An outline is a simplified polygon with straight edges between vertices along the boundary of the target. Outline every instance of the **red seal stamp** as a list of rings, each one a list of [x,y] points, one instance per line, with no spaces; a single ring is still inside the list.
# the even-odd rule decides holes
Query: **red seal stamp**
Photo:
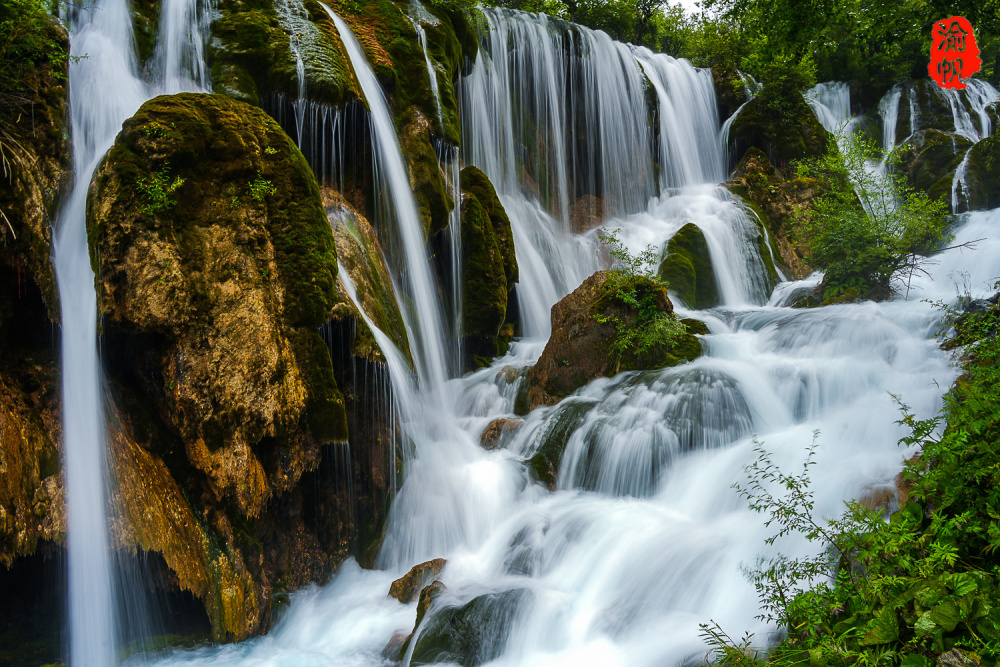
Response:
[[[928,68],[929,76],[942,87],[960,90],[966,88],[965,80],[980,70],[982,62],[971,24],[964,17],[955,16],[935,22],[932,29],[931,59]]]

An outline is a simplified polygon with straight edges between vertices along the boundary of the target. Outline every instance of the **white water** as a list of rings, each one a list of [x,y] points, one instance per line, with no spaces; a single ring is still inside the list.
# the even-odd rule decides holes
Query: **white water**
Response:
[[[97,346],[97,316],[96,297],[86,234],[86,200],[92,174],[124,122],[150,97],[162,90],[194,89],[206,83],[206,69],[200,58],[204,42],[198,29],[206,27],[205,20],[194,15],[194,5],[186,0],[168,0],[163,6],[159,47],[161,78],[149,85],[139,80],[132,46],[132,24],[128,4],[121,0],[99,0],[74,7],[65,17],[69,26],[72,56],[69,78],[74,159],[75,187],[61,209],[53,241],[54,260],[61,306],[63,423],[67,519],[70,665],[100,667],[114,664],[118,638],[113,586],[113,570],[107,522],[105,419],[102,401],[105,394]]]
[[[439,21],[417,0],[411,0],[409,8],[411,22],[416,32],[421,48],[423,52],[436,113],[439,131],[444,132],[443,109],[436,69],[429,54],[426,31],[422,24],[437,25]]]
[[[409,187],[409,180],[390,113],[383,93],[362,49],[348,26],[328,6],[322,5],[333,21],[344,44],[371,114],[373,141],[377,149],[376,173],[380,188],[390,198],[391,212],[394,218],[394,232],[398,235],[404,258],[404,267],[397,267],[395,279],[399,280],[401,268],[405,272],[408,290],[397,284],[397,295],[401,291],[410,295],[414,303],[413,309],[401,308],[410,341],[415,341],[414,357],[420,380],[425,389],[434,389],[442,385],[447,375],[446,357],[444,344],[442,312],[434,286],[424,244],[423,224]]]
[[[832,516],[867,489],[888,486],[909,453],[895,444],[902,433],[891,391],[922,417],[934,414],[956,371],[932,338],[939,314],[920,298],[951,298],[956,280],[979,289],[1000,259],[1000,243],[982,243],[975,254],[976,276],[955,274],[970,263],[968,251],[949,251],[931,269],[932,279],[916,281],[911,301],[853,304],[806,310],[763,305],[771,293],[754,241],[757,227],[734,198],[711,184],[699,184],[705,165],[722,164],[716,127],[694,125],[692,145],[711,146],[711,154],[674,164],[685,187],[658,192],[630,214],[608,222],[633,251],[651,242],[659,248],[688,221],[705,232],[725,305],[709,311],[679,311],[707,321],[706,356],[685,366],[596,380],[554,407],[537,408],[497,451],[485,451],[476,444],[483,428],[496,417],[511,417],[518,382],[509,379],[539,356],[548,333],[548,307],[602,264],[592,233],[568,235],[560,186],[541,190],[530,174],[539,164],[568,165],[565,193],[597,175],[566,143],[550,139],[546,153],[527,160],[506,120],[554,127],[565,97],[560,81],[580,78],[593,67],[586,58],[556,73],[544,64],[561,56],[554,43],[590,44],[589,59],[621,63],[622,48],[584,31],[567,31],[546,19],[488,10],[492,48],[518,47],[509,57],[523,75],[508,89],[510,69],[486,49],[462,85],[464,157],[493,178],[511,218],[521,276],[519,291],[526,338],[490,367],[444,383],[437,401],[432,387],[412,383],[402,361],[391,368],[403,428],[413,445],[403,486],[394,502],[378,571],[362,571],[349,561],[329,586],[297,592],[289,612],[269,636],[239,645],[174,653],[164,663],[228,665],[377,665],[393,631],[410,632],[416,610],[386,597],[390,581],[418,562],[438,556],[449,560],[440,578],[449,587],[431,611],[488,593],[523,590],[488,659],[490,665],[670,665],[705,656],[697,625],[715,619],[733,636],[752,630],[762,644],[773,629],[754,621],[758,599],[739,568],[763,552],[768,531],[731,488],[751,460],[755,435],[787,471],[799,466],[816,429],[822,434],[813,479],[818,514]],[[566,449],[555,493],[532,481],[525,460],[550,438],[565,439]],[[1000,222],[998,212],[967,215],[957,237],[974,237]],[[697,113],[698,91],[663,86],[677,113]],[[602,143],[602,162],[626,164],[633,145]],[[771,301],[778,304],[814,279],[777,287]],[[793,540],[779,545],[791,557],[816,550]],[[375,136],[380,152],[396,141],[388,130]],[[600,79],[590,83],[604,91],[621,84]],[[384,187],[407,189],[405,180],[387,180]],[[356,70],[365,69],[359,50],[351,55]],[[645,104],[624,109],[646,119]],[[634,117],[616,120],[624,127],[645,122]],[[482,625],[496,629],[495,619],[481,618]],[[374,114],[373,90],[364,90]],[[567,108],[586,106],[572,97]],[[427,352],[414,343],[415,359]],[[376,329],[380,345],[392,346]],[[515,100],[530,101],[514,112]]]

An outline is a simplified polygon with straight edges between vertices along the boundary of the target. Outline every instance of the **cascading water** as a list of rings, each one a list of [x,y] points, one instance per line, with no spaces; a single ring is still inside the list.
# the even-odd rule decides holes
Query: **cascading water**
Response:
[[[234,646],[177,653],[165,659],[168,664],[384,664],[382,650],[392,633],[411,631],[416,611],[385,596],[390,582],[417,562],[441,556],[449,561],[439,578],[447,585],[418,630],[403,663],[424,663],[421,645],[441,609],[477,601],[467,626],[484,631],[468,640],[477,647],[477,665],[664,665],[700,660],[706,653],[697,624],[716,620],[731,633],[760,632],[760,642],[773,628],[752,620],[759,610],[756,594],[740,567],[762,553],[768,530],[730,487],[753,457],[755,435],[786,470],[798,466],[817,429],[821,439],[812,488],[820,515],[838,515],[843,501],[873,489],[889,489],[907,451],[900,449],[894,392],[919,416],[934,414],[956,372],[932,338],[939,314],[920,298],[948,299],[968,257],[959,249],[942,254],[929,277],[914,280],[912,299],[805,309],[765,306],[772,286],[760,257],[762,232],[735,197],[710,182],[724,178],[717,120],[697,122],[714,99],[701,95],[706,78],[683,63],[619,45],[589,31],[529,15],[487,9],[487,43],[460,86],[464,158],[491,176],[511,219],[521,277],[518,289],[525,337],[489,368],[442,383],[439,401],[426,380],[416,385],[388,339],[368,321],[389,359],[401,425],[413,445],[405,480],[393,504],[378,571],[364,571],[348,561],[329,586],[298,592],[289,611],[269,637]],[[567,234],[568,210],[584,194],[605,196],[622,239],[633,252],[650,243],[660,247],[688,221],[699,226],[706,237],[724,304],[719,309],[678,312],[707,322],[706,356],[686,365],[595,380],[556,406],[536,408],[490,452],[476,443],[485,426],[497,418],[511,419],[523,369],[537,358],[549,334],[549,307],[602,264],[593,233]],[[644,126],[650,110],[628,96],[597,102],[619,89],[630,67],[645,73],[656,92],[658,111],[692,116],[659,122],[645,142],[615,141]],[[602,188],[606,164],[630,165],[640,154],[648,165],[668,154],[673,170],[659,191],[652,168],[634,173],[628,187]],[[533,482],[527,459],[544,446],[565,447],[554,493]],[[977,274],[964,279],[978,289],[1000,258],[1000,242],[979,245]],[[980,237],[1000,216],[993,212],[966,215],[957,240]],[[382,168],[399,153],[388,121],[373,135]],[[334,16],[360,80],[371,73],[345,25]],[[385,105],[373,79],[362,84],[376,127]],[[406,198],[409,186],[404,177],[382,179],[394,199]],[[782,284],[771,296],[775,304],[816,280]],[[625,117],[586,116],[590,103],[614,105]],[[410,343],[419,367],[430,365],[426,340]],[[779,546],[791,557],[809,552],[810,546],[792,540]],[[593,159],[579,159],[577,145],[585,129]],[[690,68],[667,83],[660,67]],[[639,206],[622,194],[652,188]],[[520,145],[522,136],[544,136],[543,147]],[[417,270],[426,260],[421,250],[410,257]],[[704,150],[706,155],[677,157],[678,150]],[[679,130],[694,136],[662,136]],[[350,278],[340,274],[350,296]]]
[[[156,92],[163,90],[196,89],[206,83],[207,71],[202,60],[204,17],[194,15],[194,4],[183,0],[163,2],[160,45],[161,78],[149,86],[139,79],[132,47],[132,23],[128,3],[121,0],[96,0],[71,8],[65,18],[69,28],[72,56],[69,79],[76,186],[61,208],[52,245],[61,305],[63,426],[66,486],[70,648],[70,664],[101,667],[114,664],[117,645],[112,563],[107,523],[105,419],[103,405],[104,388],[97,348],[97,304],[86,233],[86,200],[92,174],[126,119]]]
[[[398,235],[405,262],[405,273],[409,289],[402,290],[413,298],[414,309],[401,308],[410,340],[416,342],[418,353],[414,355],[420,380],[427,389],[442,386],[447,376],[446,355],[444,349],[443,320],[424,245],[423,225],[409,186],[409,180],[390,113],[382,91],[361,47],[348,26],[327,6],[323,5],[336,27],[346,49],[360,86],[371,111],[372,133],[377,155],[375,170],[383,191],[389,197],[395,222],[393,228]],[[403,271],[396,270],[397,279]]]

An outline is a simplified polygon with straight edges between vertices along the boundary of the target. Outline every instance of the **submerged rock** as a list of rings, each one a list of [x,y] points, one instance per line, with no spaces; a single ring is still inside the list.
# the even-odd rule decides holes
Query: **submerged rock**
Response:
[[[710,308],[719,304],[719,292],[708,246],[704,236],[700,229],[694,223],[687,223],[667,243],[658,271],[659,276],[669,284],[669,288],[688,306],[695,309]]]
[[[303,522],[301,478],[319,465],[324,446],[347,441],[346,415],[326,342],[317,333],[337,302],[335,245],[316,184],[303,156],[275,122],[258,109],[221,96],[184,94],[150,100],[128,121],[93,179],[88,206],[88,223],[112,381],[120,385],[124,413],[145,418],[139,429],[148,434],[141,449],[130,445],[118,477],[137,480],[121,498],[132,527],[122,531],[142,548],[161,552],[181,583],[205,603],[217,639],[240,639],[268,628],[271,588],[322,580],[346,553],[337,533],[321,538]],[[158,508],[163,521],[141,521],[147,506]],[[190,512],[204,520],[192,525]]]
[[[461,172],[463,196],[462,208],[463,316],[462,329],[464,346],[468,357],[479,361],[504,354],[514,331],[514,323],[509,316],[513,314],[513,290],[518,278],[518,269],[510,221],[490,181],[482,171],[470,165]]]
[[[444,662],[456,663],[465,667],[473,667],[487,663],[497,658],[503,653],[509,633],[522,605],[529,601],[532,595],[526,588],[482,595],[459,607],[447,607],[436,610],[427,618],[425,627],[419,629],[411,659],[410,665],[425,665]]]
[[[499,418],[490,422],[484,430],[481,436],[481,444],[484,449],[491,450],[498,449],[510,435],[518,430],[524,424],[523,420],[514,418]]]
[[[639,356],[631,351],[616,355],[611,348],[619,327],[630,327],[638,321],[638,312],[606,297],[603,288],[611,277],[611,271],[599,271],[587,279],[573,292],[552,307],[552,334],[539,360],[529,371],[529,392],[531,409],[540,405],[551,405],[598,377],[610,377],[622,371],[666,367],[696,358],[701,354],[701,345],[691,333],[684,333],[668,348],[657,344]],[[665,289],[651,281],[640,282],[637,288],[657,291],[656,298],[662,312],[672,316],[673,308]],[[610,316],[619,319],[618,325],[610,321]]]

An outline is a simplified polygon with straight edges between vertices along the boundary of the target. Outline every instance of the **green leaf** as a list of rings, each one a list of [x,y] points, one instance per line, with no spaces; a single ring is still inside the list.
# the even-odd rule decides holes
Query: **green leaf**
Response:
[[[946,600],[926,613],[931,615],[931,618],[936,625],[949,632],[955,629],[955,628],[961,620],[961,618],[957,604],[952,600]]]
[[[930,667],[932,663],[927,657],[919,654],[908,654],[902,658],[900,667]]]
[[[958,573],[951,576],[950,584],[954,593],[959,596],[963,596],[969,593],[976,591],[978,587],[978,583],[974,577],[966,573]]]
[[[899,630],[898,619],[893,608],[884,607],[877,614],[874,628],[865,635],[861,642],[862,645],[867,645],[880,644],[892,642],[897,640],[899,636]]]
[[[932,611],[926,611],[919,617],[914,626],[914,628],[918,636],[928,636],[933,634],[937,630],[937,626],[931,615]]]

